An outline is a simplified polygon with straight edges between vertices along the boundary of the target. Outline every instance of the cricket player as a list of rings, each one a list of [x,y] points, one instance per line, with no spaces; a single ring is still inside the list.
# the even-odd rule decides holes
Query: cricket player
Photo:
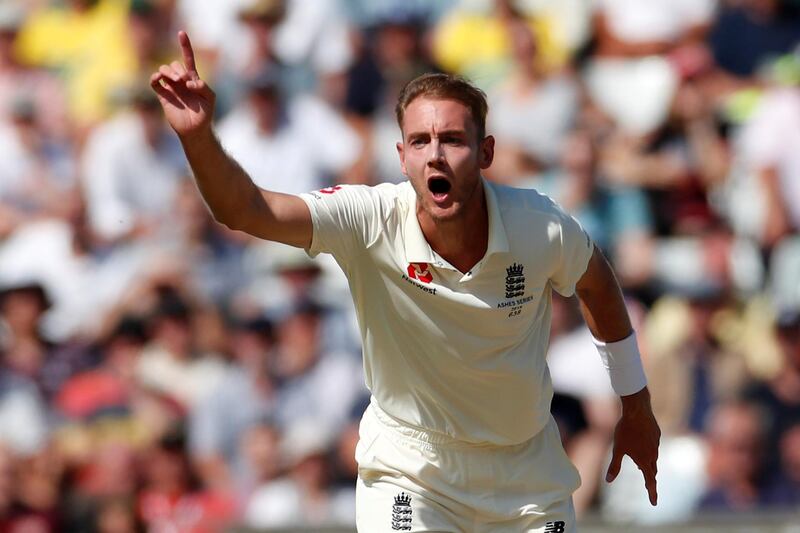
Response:
[[[607,481],[617,476],[623,456],[628,455],[641,469],[651,503],[656,504],[656,464],[660,431],[652,412],[636,341],[618,284],[607,262],[575,220],[540,193],[491,184],[480,175],[492,162],[495,140],[484,132],[487,106],[483,93],[462,79],[442,74],[425,75],[406,85],[395,109],[403,139],[396,145],[406,182],[374,186],[337,186],[297,196],[260,190],[224,151],[211,129],[215,94],[198,75],[189,37],[179,32],[183,61],[161,66],[151,79],[168,121],[180,137],[201,193],[217,221],[258,237],[333,255],[349,279],[362,337],[365,378],[373,399],[362,420],[358,447],[357,526],[361,533],[397,531],[432,532],[571,532],[577,530],[571,496],[581,481],[564,451],[549,411],[552,389],[545,359],[550,323],[552,289],[567,296],[575,293],[622,405]]]

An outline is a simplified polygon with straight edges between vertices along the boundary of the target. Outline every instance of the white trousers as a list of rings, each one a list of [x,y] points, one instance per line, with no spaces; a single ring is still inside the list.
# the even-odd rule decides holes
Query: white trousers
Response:
[[[423,431],[403,425],[372,404],[365,413],[360,426],[360,440],[355,452],[360,471],[357,483],[357,528],[359,533],[379,533],[397,531],[455,533],[574,533],[576,529],[572,494],[580,484],[578,473],[564,452],[554,419],[530,441],[510,446],[478,445],[455,440],[442,434]]]

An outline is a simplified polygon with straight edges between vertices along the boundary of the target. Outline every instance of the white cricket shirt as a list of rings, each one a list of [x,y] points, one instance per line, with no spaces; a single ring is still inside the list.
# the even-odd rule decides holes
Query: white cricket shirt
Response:
[[[313,238],[309,253],[330,252],[348,277],[362,336],[366,385],[381,409],[400,422],[469,442],[508,445],[526,441],[542,429],[548,421],[552,387],[545,359],[550,326],[551,288],[571,296],[592,255],[593,245],[577,221],[537,191],[505,187],[484,181],[489,218],[489,237],[486,255],[467,273],[459,272],[431,249],[422,232],[416,216],[416,196],[409,182],[374,186],[339,186],[301,195],[310,208],[313,224]]]

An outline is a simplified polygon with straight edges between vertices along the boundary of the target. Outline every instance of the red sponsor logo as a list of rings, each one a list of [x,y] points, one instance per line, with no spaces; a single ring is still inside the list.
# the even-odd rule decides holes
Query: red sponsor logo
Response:
[[[320,193],[325,194],[334,194],[334,193],[342,188],[342,186],[338,185],[334,186],[325,188],[319,190]]]
[[[417,280],[424,283],[430,283],[433,278],[432,274],[429,270],[429,266],[428,263],[409,263],[407,270],[409,278]]]

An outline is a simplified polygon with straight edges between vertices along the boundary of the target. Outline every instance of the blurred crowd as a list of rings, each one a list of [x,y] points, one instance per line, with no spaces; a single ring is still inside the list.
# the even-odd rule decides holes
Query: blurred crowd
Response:
[[[179,141],[166,124],[148,81],[158,65],[180,58],[175,31],[186,28],[196,48],[200,73],[218,93],[217,132],[224,146],[263,188],[294,194],[350,182],[370,184],[403,180],[394,146],[400,135],[392,112],[399,88],[420,73],[436,70],[462,74],[486,91],[490,104],[488,132],[497,138],[497,156],[486,178],[547,193],[577,217],[615,267],[639,335],[655,410],[664,434],[659,462],[659,507],[650,508],[639,472],[628,462],[613,485],[602,483],[619,406],[573,300],[555,300],[549,361],[556,394],[552,405],[566,448],[582,474],[583,485],[574,498],[579,515],[596,511],[612,522],[673,523],[704,513],[731,513],[800,508],[800,0],[0,0],[0,532],[213,532],[237,523],[256,528],[353,523],[356,427],[369,398],[363,384],[358,330],[344,277],[332,260],[251,238],[214,223],[196,190]]]

